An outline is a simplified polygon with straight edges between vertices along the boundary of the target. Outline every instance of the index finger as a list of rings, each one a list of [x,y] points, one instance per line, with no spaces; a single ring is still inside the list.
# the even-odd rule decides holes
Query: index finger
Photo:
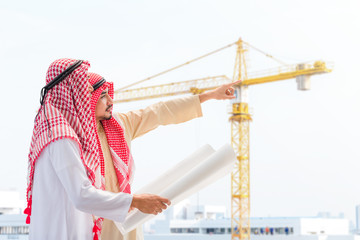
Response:
[[[240,83],[242,80],[240,80],[227,84],[227,86],[232,86]]]

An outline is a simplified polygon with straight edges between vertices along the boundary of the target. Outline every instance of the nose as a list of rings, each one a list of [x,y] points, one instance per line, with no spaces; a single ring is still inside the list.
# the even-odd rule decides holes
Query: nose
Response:
[[[107,97],[107,101],[108,105],[112,105],[113,104],[113,100],[108,94]]]

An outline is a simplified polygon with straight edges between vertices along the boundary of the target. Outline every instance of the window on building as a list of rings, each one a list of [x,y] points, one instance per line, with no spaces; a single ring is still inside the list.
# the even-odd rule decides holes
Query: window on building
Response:
[[[0,235],[28,235],[29,233],[29,227],[27,226],[0,226]]]
[[[260,233],[260,229],[258,228],[251,228],[251,232],[250,230],[251,234],[255,235],[259,235]]]
[[[199,228],[171,228],[170,231],[172,233],[199,233]]]
[[[286,235],[293,234],[293,228],[291,227],[276,227],[278,228],[270,227],[253,227],[255,228],[251,228],[251,234],[256,235]]]

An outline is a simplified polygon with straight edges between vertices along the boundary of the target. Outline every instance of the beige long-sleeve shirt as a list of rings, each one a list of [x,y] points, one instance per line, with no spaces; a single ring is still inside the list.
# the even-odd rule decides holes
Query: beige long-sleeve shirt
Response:
[[[124,114],[122,113],[114,113],[114,118],[121,124],[124,129],[125,138],[130,149],[131,149],[131,141],[136,138],[156,128],[161,125],[176,124],[188,121],[194,118],[201,117],[202,114],[199,96],[195,95],[157,103],[150,106],[144,109],[129,112]],[[106,190],[113,192],[119,192],[119,186],[110,151],[106,136],[102,126],[98,126],[98,130],[102,149],[105,161],[105,180]],[[143,239],[143,237],[141,229],[136,229],[125,236],[122,236],[112,221],[104,218],[104,220],[101,237],[102,240],[125,239],[130,240]]]

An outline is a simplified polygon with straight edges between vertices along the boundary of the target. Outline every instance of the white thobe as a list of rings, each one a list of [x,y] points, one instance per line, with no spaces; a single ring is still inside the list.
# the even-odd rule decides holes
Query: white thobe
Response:
[[[113,193],[97,189],[93,187],[86,174],[84,166],[80,157],[78,145],[76,142],[70,139],[62,139],[49,144],[43,151],[35,164],[35,166],[32,201],[32,209],[29,240],[47,240],[51,239],[64,240],[73,240],[77,239],[92,240],[93,238],[92,234],[93,222],[92,214],[116,221],[123,222],[126,216],[132,201],[132,195],[124,193]]]

